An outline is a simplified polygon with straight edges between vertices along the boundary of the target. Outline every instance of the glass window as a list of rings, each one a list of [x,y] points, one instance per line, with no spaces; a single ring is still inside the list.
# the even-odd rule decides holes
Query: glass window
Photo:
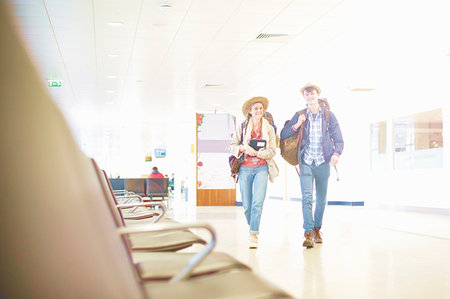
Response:
[[[371,170],[377,170],[384,169],[387,167],[386,144],[387,121],[383,121],[371,124]]]
[[[443,137],[442,108],[424,112],[399,118],[393,120],[393,141],[394,169],[408,169],[431,168],[438,168],[443,167]]]

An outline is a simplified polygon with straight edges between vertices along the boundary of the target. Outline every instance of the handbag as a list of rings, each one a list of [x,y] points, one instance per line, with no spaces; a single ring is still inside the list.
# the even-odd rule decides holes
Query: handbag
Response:
[[[244,155],[240,155],[242,156],[238,158],[233,155],[230,155],[229,158],[229,163],[231,171],[231,178],[232,176],[235,180],[237,176],[238,175],[241,164],[243,161]]]
[[[238,175],[241,164],[243,162],[244,158],[244,154],[242,154],[238,159],[236,156],[232,155],[229,156],[229,163],[231,172],[231,176],[237,183],[238,178]],[[240,134],[241,139],[240,144],[242,144],[243,135],[243,131],[245,124],[245,122],[244,121],[241,125],[241,136]]]

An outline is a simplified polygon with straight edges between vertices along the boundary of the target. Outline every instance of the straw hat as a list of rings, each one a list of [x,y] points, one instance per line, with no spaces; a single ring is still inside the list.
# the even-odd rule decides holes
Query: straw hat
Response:
[[[265,111],[267,110],[269,104],[269,100],[268,99],[264,97],[258,96],[259,97],[254,97],[250,99],[245,102],[244,103],[242,107],[242,112],[245,117],[247,113],[247,111],[254,103],[260,103],[262,104]]]
[[[300,91],[302,95],[304,94],[304,90],[307,88],[311,87],[317,90],[317,91],[320,96],[321,92],[321,90],[317,85],[307,82],[309,83],[305,83],[307,84],[301,88]]]

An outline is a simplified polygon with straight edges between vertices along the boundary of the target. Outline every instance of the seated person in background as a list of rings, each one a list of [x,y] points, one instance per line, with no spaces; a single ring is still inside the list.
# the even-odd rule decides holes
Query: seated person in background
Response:
[[[152,173],[147,177],[152,178],[164,178],[164,175],[158,171],[158,169],[156,166],[152,168]]]

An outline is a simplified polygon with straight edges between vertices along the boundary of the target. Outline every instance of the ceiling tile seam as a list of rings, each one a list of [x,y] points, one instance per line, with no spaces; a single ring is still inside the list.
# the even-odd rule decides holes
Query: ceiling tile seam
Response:
[[[226,25],[232,17],[234,14],[240,7],[244,1],[245,0],[242,0],[232,13],[230,13],[230,17],[225,21],[219,30],[217,30],[215,35],[214,35],[209,43],[204,49],[198,56],[198,57],[202,57],[203,55],[211,44],[215,39],[221,31]],[[198,63],[199,58],[197,58],[191,65],[186,72],[186,74],[189,74],[194,66]],[[180,80],[178,84],[177,84],[174,92],[176,92],[179,88],[179,87],[183,82],[183,80]],[[245,47],[244,45],[243,49]]]
[[[306,32],[306,31],[321,20],[326,16],[336,9],[336,8],[342,4],[345,0],[342,0],[340,1],[334,5],[328,10],[318,17],[307,26],[301,31],[299,33],[292,35],[295,36],[299,36]]]
[[[267,22],[265,26],[264,26],[260,32],[261,33],[263,33],[265,28],[266,28],[277,18],[295,1],[296,0],[292,0],[287,4],[286,4],[284,8],[280,10],[278,14],[275,14],[277,15],[273,17],[271,21]]]
[[[78,104],[79,102],[76,96],[73,86],[71,82],[65,61],[62,54],[60,46],[57,39],[56,35],[51,19],[49,15],[48,9],[46,5],[45,0],[42,0],[43,5],[46,12],[47,17],[53,34],[54,39],[56,43],[61,60],[64,67],[64,70],[66,74],[67,81],[68,81],[74,98],[76,103]]]
[[[125,86],[130,86],[130,84],[127,84],[128,80],[129,72],[133,55],[133,53],[135,48],[137,32],[138,30],[142,14],[143,8],[144,0],[141,0],[141,4],[140,7],[134,35],[133,39],[130,53],[128,61],[127,68],[123,85],[121,85],[126,87],[124,88],[128,88]],[[121,98],[120,102],[122,103],[126,100],[123,97],[124,94],[128,94],[124,91],[122,92],[121,93]]]

